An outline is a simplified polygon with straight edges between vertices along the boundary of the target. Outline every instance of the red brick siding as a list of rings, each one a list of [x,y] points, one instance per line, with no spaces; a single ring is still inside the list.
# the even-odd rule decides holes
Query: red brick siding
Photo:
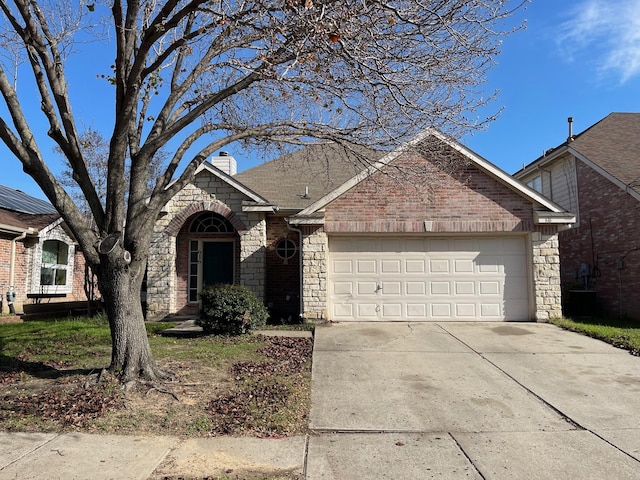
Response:
[[[640,319],[640,202],[607,179],[579,160],[576,164],[579,199],[579,227],[560,232],[561,279],[565,290],[582,281],[575,276],[581,262],[586,262],[598,268],[600,276],[594,279],[593,288],[597,293],[598,301],[605,312],[627,315]]]
[[[28,285],[27,282],[28,278],[27,271],[29,264],[29,248],[34,246],[34,241],[29,238],[15,243],[14,285],[16,290],[16,303],[19,304],[25,303]],[[3,301],[6,310],[6,294],[10,280],[10,270],[11,248],[12,240],[18,236],[17,234],[0,234],[0,288],[2,289]]]
[[[289,229],[283,217],[270,216],[267,221],[266,268],[265,302],[269,309],[273,321],[277,322],[282,319],[287,320],[296,320],[299,316],[300,305],[299,244],[299,234]],[[288,238],[296,244],[297,250],[294,256],[285,262],[276,252],[276,245],[282,238]]]
[[[405,154],[393,163],[393,170],[387,169],[386,173],[377,173],[328,205],[325,210],[325,228],[326,232],[425,232],[424,221],[433,221],[433,232],[527,231],[533,229],[533,212],[531,203],[471,164],[459,164],[450,173],[438,169],[424,157],[413,154]]]

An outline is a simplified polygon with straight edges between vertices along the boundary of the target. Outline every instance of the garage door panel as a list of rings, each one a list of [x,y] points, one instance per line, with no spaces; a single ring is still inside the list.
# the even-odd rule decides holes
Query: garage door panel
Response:
[[[418,295],[422,296],[426,294],[427,288],[427,284],[424,280],[419,282],[405,282],[406,293],[409,295]]]
[[[475,286],[475,282],[471,281],[455,281],[455,295],[472,295],[476,292]]]
[[[366,295],[372,296],[377,294],[377,289],[378,285],[376,282],[366,281],[357,281],[356,284],[356,291],[359,296]]]
[[[496,281],[480,281],[479,284],[479,294],[483,296],[491,295],[496,296],[501,295],[500,283]]]
[[[399,281],[382,281],[380,287],[381,285],[381,295],[387,295],[398,296],[402,294],[402,283]]]
[[[410,274],[423,274],[427,272],[426,265],[426,261],[422,259],[409,259],[404,261],[405,269],[405,273]]]
[[[529,281],[524,236],[520,237],[396,238],[383,239],[367,238],[340,238],[338,251],[334,249],[334,239],[330,237],[329,307],[336,320],[458,320],[527,320],[529,315]]]
[[[454,260],[454,272],[462,274],[470,273],[474,273],[474,264],[473,260],[469,259]]]
[[[356,260],[356,273],[361,274],[371,274],[376,273],[377,269],[377,262],[374,260]]]
[[[450,282],[442,282],[434,281],[430,283],[431,289],[430,288],[431,295],[450,295],[451,293]]]
[[[388,274],[401,273],[401,262],[398,258],[393,260],[381,260],[380,272],[384,274]]]
[[[435,259],[429,261],[429,272],[433,274],[449,273],[449,261],[441,259]]]
[[[337,273],[350,274],[354,272],[352,260],[335,260],[331,262],[332,266],[332,272]]]

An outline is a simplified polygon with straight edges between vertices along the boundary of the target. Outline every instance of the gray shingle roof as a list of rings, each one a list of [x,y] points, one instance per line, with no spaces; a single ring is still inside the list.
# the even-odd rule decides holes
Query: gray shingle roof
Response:
[[[360,147],[353,147],[349,149],[334,143],[323,143],[309,146],[237,174],[232,177],[284,210],[301,210],[335,189],[380,158],[386,153]]]
[[[602,168],[622,182],[640,192],[640,113],[612,113],[577,136],[569,146]]]

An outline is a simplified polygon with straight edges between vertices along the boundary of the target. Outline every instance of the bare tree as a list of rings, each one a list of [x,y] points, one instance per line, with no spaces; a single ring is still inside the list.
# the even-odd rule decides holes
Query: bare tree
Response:
[[[414,0],[392,1],[364,0],[113,0],[109,2],[113,55],[104,62],[113,68],[106,78],[113,86],[114,122],[109,137],[105,203],[90,178],[81,136],[73,114],[64,64],[70,55],[92,55],[79,41],[84,27],[103,24],[98,17],[108,10],[98,1],[90,4],[49,0],[0,0],[6,36],[17,40],[41,98],[41,114],[48,124],[48,133],[68,161],[93,218],[89,222],[48,167],[41,149],[42,139],[35,135],[12,79],[12,65],[0,69],[0,88],[8,114],[0,117],[0,137],[62,215],[98,277],[112,332],[111,369],[127,379],[161,377],[148,346],[139,297],[154,223],[163,205],[192,179],[197,166],[211,154],[231,142],[244,142],[246,147],[305,142],[314,137],[383,148],[397,143],[430,126],[456,136],[482,126],[489,119],[477,120],[474,112],[488,102],[480,87],[496,57],[501,37],[508,32],[503,21],[518,5],[510,6],[508,0]],[[169,143],[176,147],[164,170],[156,179],[150,195],[147,189],[149,166],[158,152]]]

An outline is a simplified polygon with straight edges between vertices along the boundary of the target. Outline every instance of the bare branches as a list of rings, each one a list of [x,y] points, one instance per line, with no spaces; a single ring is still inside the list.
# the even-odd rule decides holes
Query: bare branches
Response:
[[[382,148],[393,146],[431,126],[455,137],[484,126],[493,117],[477,118],[476,112],[491,100],[493,93],[483,91],[482,84],[499,51],[500,39],[511,31],[502,22],[521,2],[511,7],[509,0],[409,0],[401,2],[349,0],[342,2],[323,0],[113,0],[110,8],[114,49],[113,76],[115,120],[109,142],[106,203],[104,209],[88,177],[86,161],[75,126],[63,66],[68,54],[90,54],[80,39],[84,27],[101,23],[99,14],[81,3],[26,0],[0,0],[4,31],[0,38],[16,37],[23,47],[12,54],[13,59],[27,58],[37,87],[49,132],[67,158],[90,205],[98,229],[106,233],[125,228],[139,229],[135,222],[145,221],[147,232],[170,195],[189,182],[199,163],[214,151],[236,141],[254,144],[306,143],[311,137]],[[44,171],[24,142],[31,133],[5,69],[1,89],[12,118],[0,124],[0,136],[25,165]],[[170,144],[174,153],[148,198],[149,166],[162,148]],[[54,21],[48,11],[68,12]],[[188,165],[177,179],[173,177],[183,164]]]

